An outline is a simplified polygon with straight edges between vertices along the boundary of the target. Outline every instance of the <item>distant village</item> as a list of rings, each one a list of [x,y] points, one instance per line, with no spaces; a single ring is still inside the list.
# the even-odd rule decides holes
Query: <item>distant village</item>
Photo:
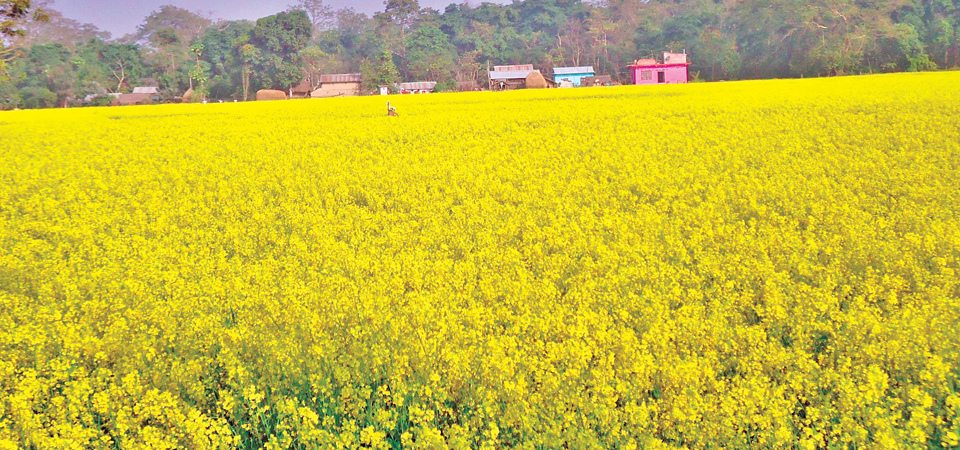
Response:
[[[484,89],[476,82],[457,83],[457,91],[503,91],[521,89],[535,89],[619,86],[610,75],[598,75],[592,66],[566,67],[554,67],[551,74],[545,75],[532,64],[495,65],[487,73],[488,88]],[[364,91],[362,74],[358,73],[320,75],[314,83],[307,79],[287,91],[268,89],[261,89],[256,92],[256,101],[267,101],[291,99],[344,97],[367,95],[397,95],[434,93],[438,83],[434,81],[401,82],[389,85],[379,85],[377,91]],[[686,53],[664,52],[661,61],[652,58],[638,59],[628,66],[631,85],[677,84],[689,82],[689,64]],[[161,101],[160,88],[155,86],[141,86],[133,88],[131,93],[105,94],[111,98],[110,106],[149,104]],[[168,102],[191,102],[193,93],[189,90],[180,97],[169,97]],[[84,102],[93,102],[97,96],[85,97]]]
[[[8,11],[7,20],[0,22],[0,110],[187,102],[200,103],[374,95],[399,95],[458,91],[567,88],[778,78],[794,78],[894,72],[960,69],[960,27],[955,2],[916,3],[862,2],[806,9],[803,16],[785,4],[772,5],[759,15],[750,2],[738,2],[719,9],[714,2],[668,1],[597,2],[581,0],[513,0],[509,2],[454,2],[441,9],[421,5],[418,0],[383,0],[383,8],[370,15],[347,6],[336,10],[325,0],[287,0],[286,9],[257,20],[216,18],[210,13],[165,4],[148,14],[134,30],[125,27],[117,37],[93,24],[80,22],[62,14],[47,0],[16,0],[34,6]]]

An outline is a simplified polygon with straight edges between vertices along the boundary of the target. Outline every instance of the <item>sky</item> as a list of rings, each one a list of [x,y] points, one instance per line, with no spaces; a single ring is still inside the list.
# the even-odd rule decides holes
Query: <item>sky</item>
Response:
[[[160,7],[168,4],[203,13],[214,19],[248,19],[253,20],[285,10],[290,5],[296,3],[296,0],[55,0],[52,8],[62,13],[66,17],[84,23],[91,23],[103,30],[111,32],[114,39],[133,32],[146,16]],[[326,3],[334,8],[351,7],[358,11],[370,14],[383,9],[384,4],[383,0],[330,0]],[[420,0],[421,6],[435,8],[441,10],[450,3],[462,3],[463,0]]]

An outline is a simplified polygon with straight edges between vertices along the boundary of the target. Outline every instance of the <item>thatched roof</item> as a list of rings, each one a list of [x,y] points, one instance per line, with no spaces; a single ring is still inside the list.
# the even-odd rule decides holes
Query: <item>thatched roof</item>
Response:
[[[291,88],[291,92],[295,95],[299,94],[300,95],[305,95],[309,93],[313,90],[313,86],[311,84],[309,80],[304,79],[297,85]]]
[[[131,94],[121,94],[118,99],[119,105],[127,105],[145,104],[152,103],[151,94],[139,93],[133,93]]]

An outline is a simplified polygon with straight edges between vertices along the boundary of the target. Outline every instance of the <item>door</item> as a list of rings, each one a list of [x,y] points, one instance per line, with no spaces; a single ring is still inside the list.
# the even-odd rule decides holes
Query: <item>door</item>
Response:
[[[661,71],[659,71],[657,76],[658,78],[658,83],[661,84],[665,83],[665,72]]]

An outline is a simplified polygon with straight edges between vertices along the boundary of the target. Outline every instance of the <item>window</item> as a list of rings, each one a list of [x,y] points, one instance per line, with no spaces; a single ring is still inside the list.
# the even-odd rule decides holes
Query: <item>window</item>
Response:
[[[652,80],[652,72],[650,71],[642,71],[641,74],[641,80]]]

